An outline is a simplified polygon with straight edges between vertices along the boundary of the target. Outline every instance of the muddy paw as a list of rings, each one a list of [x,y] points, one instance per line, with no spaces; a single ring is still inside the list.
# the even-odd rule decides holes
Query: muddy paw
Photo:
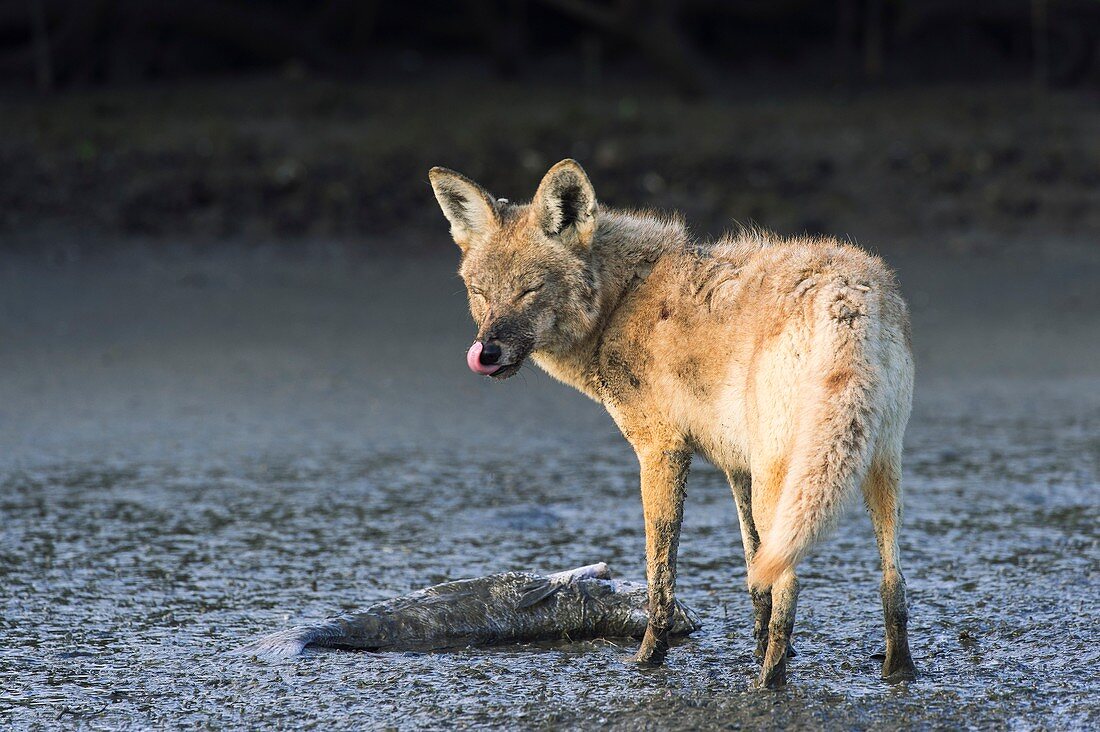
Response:
[[[651,654],[643,656],[640,652],[635,654],[624,657],[625,662],[641,669],[653,669],[660,668],[663,664],[665,658],[659,658]]]
[[[753,687],[760,690],[775,690],[784,688],[786,685],[786,664],[783,662],[772,667],[773,668],[763,668]]]
[[[637,653],[629,657],[634,664],[645,667],[656,667],[663,664],[667,655],[667,650],[663,650],[659,648],[647,648],[643,646]]]
[[[915,666],[910,658],[894,659],[887,657],[883,664],[882,671],[882,678],[890,683],[896,683],[904,681],[913,681],[917,676]]]
[[[643,666],[658,666],[662,664],[667,656],[668,644],[666,633],[654,633],[648,628],[641,645],[633,659],[634,663]]]

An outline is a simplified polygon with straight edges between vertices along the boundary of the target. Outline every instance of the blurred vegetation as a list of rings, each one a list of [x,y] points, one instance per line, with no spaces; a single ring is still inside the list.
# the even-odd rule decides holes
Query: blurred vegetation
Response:
[[[529,197],[545,169],[561,157],[574,156],[586,166],[602,199],[611,205],[678,208],[700,229],[718,232],[736,219],[786,231],[923,236],[932,247],[976,227],[995,232],[1098,231],[1100,223],[1100,105],[1078,95],[1051,94],[1037,103],[1028,88],[948,88],[868,93],[852,98],[828,94],[744,95],[737,101],[697,104],[645,86],[621,86],[612,94],[579,95],[569,89],[468,81],[372,85],[305,79],[267,78],[164,89],[71,93],[46,102],[8,103],[0,121],[0,233],[7,238],[45,224],[64,230],[111,235],[229,237],[365,237],[423,230],[439,233],[441,224],[426,178],[429,166],[441,164],[462,170],[504,197]]]
[[[1095,81],[1096,50],[1100,37],[1100,0],[661,0],[431,0],[391,4],[380,0],[188,0],[184,2],[150,2],[146,0],[0,0],[0,77],[11,83],[36,83],[41,89],[102,83],[128,83],[299,63],[314,72],[353,78],[385,71],[396,57],[407,65],[430,65],[458,55],[481,59],[503,76],[528,76],[539,71],[547,57],[563,57],[574,74],[597,78],[605,69],[642,67],[662,74],[681,94],[700,95],[716,92],[724,75],[753,63],[796,63],[814,56],[841,80],[1032,74],[1039,84]]]
[[[0,236],[6,243],[48,232],[101,236],[185,236],[204,239],[384,236],[440,228],[425,171],[438,163],[464,171],[505,197],[529,196],[546,166],[569,155],[586,165],[604,202],[682,209],[698,229],[716,232],[739,220],[781,230],[930,239],[929,246],[967,246],[967,232],[1098,231],[1100,224],[1100,113],[1095,93],[1100,0],[743,0],[471,0],[398,4],[367,0],[195,0],[170,4],[135,0],[0,0],[0,218]]]

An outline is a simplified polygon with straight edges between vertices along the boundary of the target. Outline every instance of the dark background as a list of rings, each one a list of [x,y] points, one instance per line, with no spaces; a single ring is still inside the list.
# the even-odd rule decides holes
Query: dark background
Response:
[[[1095,0],[876,0],[809,1],[479,0],[410,3],[211,0],[184,3],[117,0],[11,0],[0,4],[0,167],[0,235],[7,241],[38,241],[34,233],[79,231],[83,238],[193,236],[200,240],[264,241],[309,238],[404,238],[438,218],[425,186],[426,169],[439,163],[464,171],[505,197],[528,196],[544,169],[563,156],[579,158],[608,204],[680,208],[703,233],[750,221],[787,233],[805,231],[867,237],[933,235],[939,246],[972,247],[976,228],[1004,233],[1097,230],[1100,183],[1097,100],[1100,3]]]
[[[129,0],[9,0],[3,3],[0,25],[5,76],[46,90],[93,84],[127,84],[276,68],[290,62],[308,71],[352,80],[404,73],[414,76],[433,66],[466,60],[508,78],[524,79],[549,70],[595,86],[603,73],[657,71],[685,95],[700,96],[720,90],[722,78],[734,70],[771,65],[806,71],[811,60],[817,79],[851,83],[861,80],[920,81],[1032,77],[1042,85],[1082,85],[1094,72],[1099,9],[1093,0],[785,0],[778,2],[758,0],[469,0],[404,3],[344,0],[198,0],[182,3]]]

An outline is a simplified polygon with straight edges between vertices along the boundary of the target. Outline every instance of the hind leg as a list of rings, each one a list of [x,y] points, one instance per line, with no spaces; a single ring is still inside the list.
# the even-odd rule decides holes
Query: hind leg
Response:
[[[792,568],[782,573],[769,589],[759,593],[767,596],[765,601],[770,608],[770,614],[762,629],[762,634],[765,638],[763,663],[757,682],[757,687],[774,689],[785,686],[787,663],[794,654],[790,642],[793,629],[799,587],[797,577]],[[767,535],[773,524],[781,490],[787,475],[787,459],[780,458],[775,460],[762,460],[760,468],[754,470],[751,487],[752,520],[759,535]]]
[[[771,587],[771,616],[767,631],[768,636],[767,649],[757,684],[761,688],[774,689],[783,687],[786,683],[786,669],[788,660],[791,655],[790,640],[793,629],[799,586],[797,577],[792,569],[787,569]]]
[[[882,669],[882,677],[891,681],[915,678],[915,668],[910,653],[907,630],[908,616],[905,581],[901,571],[897,540],[901,512],[900,497],[900,455],[875,460],[863,485],[864,496],[873,525],[881,558],[883,577],[880,589],[885,621],[886,655]]]
[[[735,499],[739,520],[739,524],[744,548],[746,567],[750,565],[760,543],[759,536],[752,515],[751,492],[751,476],[747,471],[726,472]],[[768,643],[768,631],[772,610],[772,597],[769,591],[761,592],[750,590],[754,613],[754,638],[756,642],[755,656],[759,659],[764,659]]]

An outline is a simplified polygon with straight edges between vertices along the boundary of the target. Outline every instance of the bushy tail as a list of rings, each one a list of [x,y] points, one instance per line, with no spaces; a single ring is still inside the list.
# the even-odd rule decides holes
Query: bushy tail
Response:
[[[809,367],[810,380],[798,400],[806,406],[799,415],[797,435],[773,520],[748,570],[748,584],[753,590],[762,591],[771,587],[786,570],[795,566],[816,539],[829,529],[846,501],[868,470],[879,418],[876,412],[877,373],[869,358],[868,341],[877,335],[871,331],[878,326],[876,304],[862,288],[839,284],[821,290],[824,320],[817,322]]]
[[[255,640],[241,648],[234,651],[234,655],[247,655],[275,659],[297,656],[310,644],[324,644],[339,640],[344,632],[344,626],[336,622],[331,621],[314,625],[293,627],[264,636]]]

